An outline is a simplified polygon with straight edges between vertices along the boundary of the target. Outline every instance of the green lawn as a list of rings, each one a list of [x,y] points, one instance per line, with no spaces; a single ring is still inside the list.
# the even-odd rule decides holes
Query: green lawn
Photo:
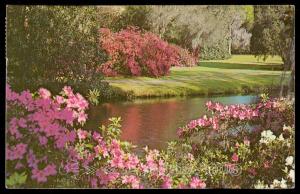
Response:
[[[254,55],[231,55],[233,56],[229,59],[223,60],[203,60],[199,62],[199,66],[206,67],[222,68],[227,69],[249,69],[270,70],[282,70],[282,66],[283,62],[280,56],[276,56],[272,57],[270,56],[264,61],[261,59],[255,58]]]
[[[258,70],[240,69],[229,69],[205,67],[172,67],[170,75],[160,78],[139,77],[129,78],[120,77],[112,78],[105,78],[113,87],[117,87],[126,92],[133,93],[134,96],[139,97],[169,96],[198,95],[225,94],[233,93],[237,94],[251,91],[260,91],[264,88],[279,86],[281,71]]]

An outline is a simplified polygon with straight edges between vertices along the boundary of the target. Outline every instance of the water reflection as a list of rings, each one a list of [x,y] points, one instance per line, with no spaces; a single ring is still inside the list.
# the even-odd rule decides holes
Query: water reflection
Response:
[[[155,148],[160,149],[166,147],[166,142],[177,138],[176,133],[177,128],[184,125],[189,121],[197,118],[206,113],[205,106],[205,102],[208,100],[218,101],[227,104],[245,103],[246,104],[254,102],[257,98],[256,96],[227,96],[225,97],[201,97],[183,98],[135,100],[134,102],[129,102],[107,103],[94,107],[89,110],[89,121],[85,127],[89,129],[94,129],[103,124],[108,124],[108,118],[121,116],[122,120],[122,134],[121,139],[128,141],[141,146],[147,145],[151,148]]]

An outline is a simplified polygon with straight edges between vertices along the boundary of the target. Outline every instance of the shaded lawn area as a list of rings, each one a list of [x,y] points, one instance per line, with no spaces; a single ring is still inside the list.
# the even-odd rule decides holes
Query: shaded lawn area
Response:
[[[275,56],[273,57],[269,56],[264,62],[262,58],[261,59],[255,58],[254,55],[231,55],[233,56],[229,59],[221,60],[204,60],[200,61],[198,65],[204,67],[222,68],[225,69],[247,69],[268,70],[282,70],[283,68],[283,62],[280,56]]]
[[[173,67],[169,76],[159,78],[139,77],[128,78],[124,77],[106,78],[111,86],[119,88],[123,91],[128,92],[132,92],[134,96],[139,97],[177,96],[198,95],[229,94],[239,94],[247,92],[257,92],[267,88],[274,88],[280,86],[280,79],[282,72],[280,71],[253,70],[243,69],[227,69],[203,67]],[[287,83],[288,79],[284,81]]]

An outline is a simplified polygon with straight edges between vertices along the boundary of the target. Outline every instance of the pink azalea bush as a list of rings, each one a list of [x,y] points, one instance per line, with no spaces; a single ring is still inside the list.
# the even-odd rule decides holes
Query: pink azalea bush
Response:
[[[29,91],[24,91],[19,94],[11,90],[9,85],[6,85],[6,98],[7,114],[6,133],[7,137],[6,148],[6,160],[10,161],[8,164],[8,170],[16,169],[29,171],[31,175],[32,180],[36,180],[39,183],[47,182],[50,177],[54,177],[57,173],[59,163],[68,157],[64,154],[66,146],[74,142],[77,138],[74,128],[78,125],[84,124],[87,118],[85,112],[88,107],[88,102],[79,94],[74,94],[70,87],[65,87],[62,92],[62,96],[56,96],[51,98],[51,92],[43,88],[39,89],[37,96],[33,96]]]
[[[132,27],[129,27],[116,33],[111,32],[108,28],[102,28],[99,30],[100,34],[100,40],[99,42],[102,49],[106,52],[109,57],[108,61],[100,66],[100,71],[107,76],[128,75],[139,76],[144,75],[157,77],[169,74],[170,66],[194,66],[197,62],[197,57],[193,56],[186,50],[174,45],[169,44],[161,39],[156,35],[150,32],[143,33],[136,28]]]

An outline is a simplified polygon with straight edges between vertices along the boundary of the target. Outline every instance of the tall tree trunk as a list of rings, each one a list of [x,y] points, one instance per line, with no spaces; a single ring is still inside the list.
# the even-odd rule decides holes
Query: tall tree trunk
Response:
[[[231,55],[231,45],[232,41],[231,34],[232,33],[231,24],[229,26],[229,35],[228,39],[229,37],[228,44],[229,44],[228,46],[228,50],[230,57]]]
[[[288,99],[290,100],[292,96],[292,92],[294,92],[294,88],[295,74],[295,51],[294,53],[295,49],[295,40],[294,38],[296,37],[293,37],[291,45],[290,54],[291,69],[291,73],[288,87]]]
[[[286,71],[285,66],[281,75],[280,84],[280,91],[279,96],[280,98],[284,96],[283,95],[284,83],[283,82],[285,78]]]
[[[285,78],[286,74],[286,71],[289,69],[290,65],[290,59],[289,54],[290,56],[290,49],[291,51],[290,47],[289,49],[285,47],[286,48],[282,49],[282,53],[281,55],[283,62],[283,71],[281,76],[280,85],[280,92],[279,96],[280,98],[283,97],[284,83]],[[286,51],[289,50],[288,52]]]

